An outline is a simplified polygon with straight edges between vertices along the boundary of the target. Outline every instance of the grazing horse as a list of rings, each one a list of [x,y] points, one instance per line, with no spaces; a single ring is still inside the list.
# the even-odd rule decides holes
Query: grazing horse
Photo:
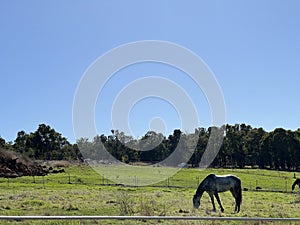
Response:
[[[292,186],[292,190],[294,190],[296,185],[298,185],[300,188],[300,180],[298,177],[293,184]]]
[[[201,182],[193,198],[193,204],[194,208],[199,208],[200,204],[200,200],[202,196],[205,191],[209,194],[212,204],[213,208],[213,211],[217,211],[216,210],[214,202],[214,195],[220,207],[222,212],[224,212],[224,209],[221,203],[218,193],[221,192],[230,191],[235,199],[235,212],[239,212],[240,211],[240,207],[242,200],[242,195],[241,180],[237,177],[232,175],[218,176],[214,174],[210,174]]]

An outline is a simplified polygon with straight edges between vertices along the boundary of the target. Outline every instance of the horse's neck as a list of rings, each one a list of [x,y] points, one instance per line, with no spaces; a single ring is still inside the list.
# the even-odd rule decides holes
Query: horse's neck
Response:
[[[197,197],[201,198],[204,192],[204,189],[200,186],[202,185],[200,185],[197,190],[196,193]]]
[[[208,179],[206,177],[200,184],[198,187],[197,192],[196,190],[196,195],[201,197],[206,189],[207,183],[208,183]]]

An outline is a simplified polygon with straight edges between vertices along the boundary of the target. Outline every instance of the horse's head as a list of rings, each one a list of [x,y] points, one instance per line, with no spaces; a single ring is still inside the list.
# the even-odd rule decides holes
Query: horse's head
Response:
[[[193,204],[194,208],[198,209],[200,205],[200,196],[194,195],[193,200]]]

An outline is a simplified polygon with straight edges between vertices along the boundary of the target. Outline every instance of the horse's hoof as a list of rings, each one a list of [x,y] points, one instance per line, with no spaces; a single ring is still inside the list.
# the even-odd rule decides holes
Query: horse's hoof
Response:
[[[224,211],[224,209],[221,209],[222,214]]]

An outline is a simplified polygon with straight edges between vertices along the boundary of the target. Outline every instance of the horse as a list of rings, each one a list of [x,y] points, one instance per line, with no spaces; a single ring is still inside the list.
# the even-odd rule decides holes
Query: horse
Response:
[[[300,188],[300,180],[298,177],[293,184],[292,186],[292,190],[294,190],[296,185],[298,185]]]
[[[224,212],[224,209],[221,203],[218,193],[221,192],[230,191],[235,199],[235,211],[237,214],[240,210],[240,206],[242,201],[242,194],[241,181],[237,176],[231,175],[225,175],[219,176],[214,174],[210,174],[201,182],[197,189],[196,193],[193,198],[193,204],[194,208],[198,209],[200,205],[200,200],[202,196],[205,191],[209,194],[213,208],[213,211],[216,211],[214,200],[214,195],[221,209],[221,212]]]

